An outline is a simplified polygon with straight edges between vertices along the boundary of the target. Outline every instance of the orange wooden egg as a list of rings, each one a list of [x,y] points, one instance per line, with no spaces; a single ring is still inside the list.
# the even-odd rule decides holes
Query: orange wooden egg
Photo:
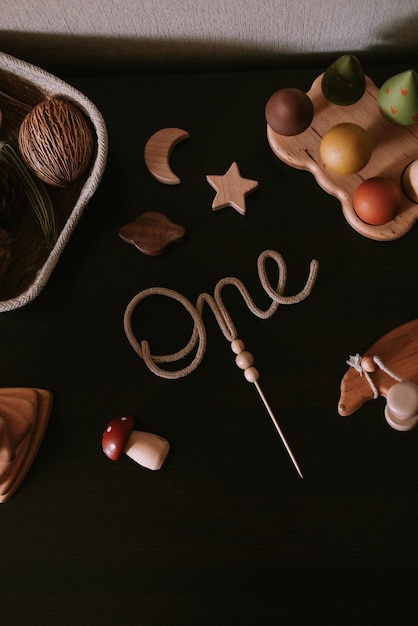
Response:
[[[355,173],[362,169],[369,162],[372,152],[372,143],[369,133],[364,129],[356,124],[350,123],[341,123],[334,126],[327,131],[323,137],[320,144],[320,153],[321,159],[328,170],[336,174],[343,175],[350,175]]]
[[[362,182],[357,188],[353,197],[353,207],[359,218],[368,224],[377,225],[385,224],[393,219],[399,211],[403,201],[402,191],[395,181],[386,176],[376,176]]]

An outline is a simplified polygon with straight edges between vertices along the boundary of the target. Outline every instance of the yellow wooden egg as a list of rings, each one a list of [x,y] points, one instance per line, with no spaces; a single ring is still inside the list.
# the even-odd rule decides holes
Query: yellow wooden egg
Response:
[[[18,137],[18,145],[21,156],[27,167],[41,180],[45,183],[53,186],[64,187],[78,179],[87,169],[91,161],[95,146],[93,132],[88,120],[81,110],[68,101],[58,98],[51,98],[41,102],[32,109],[25,117],[20,127]]]
[[[369,133],[361,127],[352,123],[341,123],[334,126],[327,131],[323,137],[320,144],[320,152],[321,160],[329,171],[341,175],[350,175],[355,173],[362,169],[369,162],[372,152],[372,142]]]

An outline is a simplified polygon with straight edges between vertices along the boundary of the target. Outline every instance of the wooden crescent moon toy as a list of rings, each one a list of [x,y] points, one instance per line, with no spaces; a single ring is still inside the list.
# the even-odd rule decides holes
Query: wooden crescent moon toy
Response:
[[[418,355],[418,318],[396,328],[383,336],[370,347],[362,356],[352,357],[346,362],[351,366],[342,379],[340,389],[340,396],[338,404],[338,411],[341,416],[347,416],[352,414],[356,411],[367,401],[379,395],[386,398],[390,389],[397,383],[406,381],[418,386],[418,368],[416,364]]]
[[[170,166],[170,157],[173,150],[177,144],[185,139],[189,138],[189,132],[178,128],[163,128],[152,135],[146,143],[144,151],[144,157],[145,163],[150,172],[159,182],[170,185],[178,184],[181,182],[179,177],[173,171]]]
[[[366,237],[375,240],[392,240],[402,237],[412,228],[418,218],[418,204],[410,200],[405,193],[398,212],[395,218],[382,225],[371,225],[360,219],[353,208],[353,193],[364,180],[378,176],[390,178],[401,186],[404,169],[417,159],[418,125],[405,127],[393,125],[382,116],[378,108],[377,101],[379,90],[370,78],[366,76],[366,90],[361,99],[350,106],[338,106],[328,101],[324,96],[321,87],[323,74],[316,78],[307,94],[312,101],[314,108],[314,115],[311,125],[303,132],[294,136],[278,135],[267,123],[267,139],[272,150],[283,162],[297,169],[311,171],[320,187],[340,200],[344,217],[354,230]],[[370,135],[372,141],[373,149],[370,160],[359,172],[349,175],[338,175],[326,169],[320,155],[320,144],[325,133],[334,126],[341,123],[351,123],[364,128]]]
[[[37,453],[45,432],[48,423],[52,402],[52,394],[48,391],[42,389],[22,388],[0,388],[0,503],[5,502],[13,495],[28,471]]]

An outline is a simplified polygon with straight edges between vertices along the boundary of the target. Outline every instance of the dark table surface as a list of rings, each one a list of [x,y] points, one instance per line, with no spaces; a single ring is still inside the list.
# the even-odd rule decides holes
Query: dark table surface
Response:
[[[0,315],[1,386],[43,387],[52,391],[54,402],[49,425],[38,455],[17,493],[0,507],[1,621],[4,626],[38,624],[173,626],[304,624],[372,625],[417,623],[418,497],[418,429],[400,434],[385,424],[383,398],[368,402],[351,417],[341,418],[337,412],[340,384],[349,354],[361,353],[386,332],[418,316],[418,227],[396,242],[375,242],[356,233],[345,221],[338,201],[319,188],[311,174],[287,167],[272,154],[266,139],[264,107],[269,96],[280,87],[293,86],[306,90],[323,68],[192,74],[64,77],[96,103],[107,123],[110,147],[106,173],[41,295],[26,307]],[[304,286],[311,258],[319,260],[319,275],[312,293],[303,303],[280,308],[268,321],[253,317],[232,286],[223,295],[239,334],[254,355],[263,389],[306,476],[302,481],[296,473],[253,386],[245,381],[209,309],[203,312],[208,341],[205,357],[195,372],[175,382],[152,375],[128,343],[123,328],[123,314],[130,299],[146,287],[173,288],[194,303],[201,292],[213,293],[216,282],[227,275],[241,279],[261,308],[270,304],[257,276],[256,259],[265,248],[279,251],[288,266],[287,294],[294,294]],[[101,434],[112,416],[132,414],[139,429],[167,437],[172,447],[161,471],[144,470],[126,457],[114,464],[101,450]],[[147,257],[118,237],[119,228],[149,209],[160,211],[187,230],[185,240],[158,257]],[[136,329],[165,354],[182,348],[190,335],[190,319],[178,303],[148,300]],[[163,127],[180,127],[191,135],[172,152],[171,163],[182,184],[170,187],[155,181],[144,164],[143,149],[150,135]],[[214,192],[205,175],[224,173],[235,160],[244,177],[260,181],[259,189],[248,197],[245,217],[230,208],[212,212]],[[379,84],[401,68],[370,66],[364,69]]]

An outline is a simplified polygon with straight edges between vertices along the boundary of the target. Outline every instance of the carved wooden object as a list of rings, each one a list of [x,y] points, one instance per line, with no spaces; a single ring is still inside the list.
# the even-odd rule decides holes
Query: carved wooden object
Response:
[[[13,495],[28,471],[38,451],[48,423],[52,402],[52,394],[48,391],[42,389],[22,388],[0,388],[0,502],[5,502]]]
[[[182,226],[172,223],[163,213],[151,211],[140,215],[135,221],[120,228],[119,235],[124,241],[133,245],[143,253],[150,256],[154,256],[162,254],[169,245],[181,241],[185,234],[185,230]]]
[[[170,166],[170,157],[174,147],[181,141],[190,137],[188,132],[178,128],[163,128],[152,135],[146,143],[144,151],[144,157],[145,163],[151,174],[161,183],[172,185],[181,183],[180,179],[173,171]]]
[[[212,205],[212,210],[218,210],[230,206],[237,210],[240,214],[245,215],[246,211],[246,204],[245,199],[248,194],[257,189],[259,185],[258,181],[244,178],[241,175],[237,164],[235,161],[224,175],[207,175],[207,181],[217,192]]]
[[[388,391],[397,380],[378,367],[373,367],[372,360],[377,355],[387,368],[400,377],[418,385],[418,318],[400,326],[386,334],[377,341],[361,356],[366,365],[370,378],[381,396],[386,397]],[[340,415],[347,416],[355,412],[368,400],[373,399],[373,391],[365,375],[361,375],[357,370],[350,368],[341,380],[340,397],[338,404],[338,411]],[[367,363],[372,364],[367,367]]]

